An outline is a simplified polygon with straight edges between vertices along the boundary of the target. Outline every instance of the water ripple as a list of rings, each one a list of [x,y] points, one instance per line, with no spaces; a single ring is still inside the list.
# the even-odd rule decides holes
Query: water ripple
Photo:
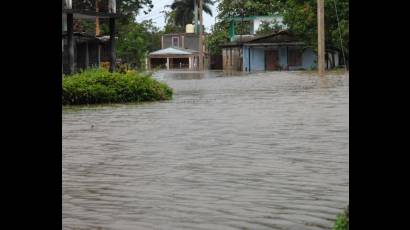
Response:
[[[63,116],[63,229],[290,229],[331,229],[336,216],[348,202],[349,176],[348,157],[349,118],[348,75],[327,77],[326,82],[314,77],[308,77],[284,72],[230,77],[211,72],[198,76],[192,73],[179,73],[171,74],[162,72],[157,75],[175,89],[174,99],[168,102],[64,108]]]

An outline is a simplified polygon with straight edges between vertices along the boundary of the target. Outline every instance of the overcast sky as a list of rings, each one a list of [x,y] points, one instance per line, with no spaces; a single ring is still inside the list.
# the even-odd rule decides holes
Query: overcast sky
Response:
[[[160,12],[164,10],[166,5],[170,5],[174,0],[152,0],[154,6],[152,10],[149,14],[145,15],[144,13],[139,13],[141,14],[137,16],[137,22],[142,22],[140,21],[152,19],[156,26],[163,28],[165,24],[165,15]],[[217,13],[217,8],[218,2],[211,7],[211,8],[213,12],[213,17],[210,16],[205,13],[203,15],[204,24],[206,31],[210,32],[209,31],[211,27],[215,22],[215,19],[218,12]]]

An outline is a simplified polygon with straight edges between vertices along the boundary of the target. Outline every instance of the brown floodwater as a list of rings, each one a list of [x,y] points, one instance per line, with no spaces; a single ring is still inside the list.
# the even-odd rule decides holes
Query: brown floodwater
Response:
[[[62,166],[63,207],[62,220],[64,229],[274,229],[331,229],[336,216],[349,202],[349,74],[327,77],[323,79],[298,73],[282,72],[225,75],[221,72],[207,72],[203,74],[188,72],[159,72],[154,76],[174,88],[174,98],[169,101],[148,103],[73,107],[63,107]]]

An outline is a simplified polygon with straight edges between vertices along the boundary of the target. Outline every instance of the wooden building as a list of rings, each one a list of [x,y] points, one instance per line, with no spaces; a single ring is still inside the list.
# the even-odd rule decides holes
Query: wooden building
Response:
[[[116,6],[116,0],[98,0],[98,8],[96,4],[97,0],[62,0],[62,68],[62,72],[66,74],[70,74],[86,68],[100,66],[101,62],[106,61],[110,62],[110,71],[115,71],[116,58],[115,53],[115,20],[118,16]],[[96,20],[97,16],[100,19],[108,19],[109,21],[110,32],[109,36],[98,36],[86,34],[75,30],[74,25],[74,20],[77,19]]]

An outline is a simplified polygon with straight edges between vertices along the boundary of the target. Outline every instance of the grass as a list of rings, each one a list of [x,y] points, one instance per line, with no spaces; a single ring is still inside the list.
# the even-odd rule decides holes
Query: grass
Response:
[[[76,74],[67,76],[63,76],[62,85],[62,105],[69,105],[93,104],[114,103],[141,102],[148,101],[168,100],[172,98],[173,90],[165,84],[157,81],[148,74],[145,74],[132,71],[125,73],[111,73],[104,69],[90,69]]]
[[[349,228],[349,216],[348,207],[347,210],[342,213],[338,215],[334,226],[333,229],[334,230],[348,230]]]

